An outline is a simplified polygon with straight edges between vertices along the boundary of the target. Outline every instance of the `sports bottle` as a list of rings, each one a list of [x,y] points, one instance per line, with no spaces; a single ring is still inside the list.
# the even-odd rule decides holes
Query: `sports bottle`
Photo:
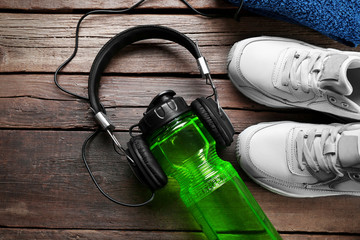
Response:
[[[161,94],[154,99],[148,110],[157,112],[155,115],[163,111],[164,116],[171,115],[172,120],[164,125],[159,123],[159,127],[151,130],[146,139],[152,153],[166,174],[176,179],[180,187],[180,197],[201,227],[208,239],[230,240],[245,239],[256,240],[281,239],[281,238],[243,182],[236,171],[230,163],[219,158],[216,149],[216,142],[203,123],[182,98],[173,99],[175,93],[171,91]],[[142,129],[146,128],[142,122]]]

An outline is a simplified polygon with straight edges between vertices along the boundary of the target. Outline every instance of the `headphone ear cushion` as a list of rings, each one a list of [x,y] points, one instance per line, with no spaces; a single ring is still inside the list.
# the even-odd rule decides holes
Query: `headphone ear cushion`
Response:
[[[210,98],[209,99],[203,98],[198,98],[194,101],[191,104],[192,109],[199,118],[215,140],[220,146],[229,146],[233,140],[233,136],[235,132],[233,127],[229,119],[224,111],[220,107],[220,114],[217,105],[214,100]]]
[[[127,151],[128,155],[132,158],[133,162],[128,159],[130,165],[138,179],[144,184],[148,186],[151,190],[157,190],[163,187],[167,184],[168,180],[167,176],[164,172],[147,145],[142,136],[136,136],[131,138],[127,145],[129,146]]]

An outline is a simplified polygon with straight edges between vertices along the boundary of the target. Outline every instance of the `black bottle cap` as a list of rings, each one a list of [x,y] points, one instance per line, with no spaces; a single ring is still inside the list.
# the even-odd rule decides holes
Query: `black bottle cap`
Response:
[[[177,94],[171,90],[166,90],[157,95],[151,102],[148,107],[143,117],[139,122],[139,128],[144,135],[147,136],[153,133],[154,131],[170,122],[182,114],[190,110],[190,108],[182,97],[173,97]]]

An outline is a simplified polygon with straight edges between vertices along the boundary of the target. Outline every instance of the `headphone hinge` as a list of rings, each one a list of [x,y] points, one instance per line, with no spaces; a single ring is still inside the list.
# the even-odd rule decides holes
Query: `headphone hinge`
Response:
[[[95,118],[96,120],[104,130],[110,130],[112,132],[115,128],[115,127],[104,113],[100,112],[99,112],[95,114]]]
[[[201,56],[201,57],[197,59],[198,67],[201,73],[201,74],[204,79],[208,76],[210,75],[210,71],[206,60],[205,58]]]
[[[102,112],[99,112],[95,114],[95,118],[96,120],[111,138],[116,147],[125,155],[132,164],[135,164],[134,160],[129,155],[119,142],[113,132],[113,131],[115,128],[115,127],[110,121],[106,115]]]

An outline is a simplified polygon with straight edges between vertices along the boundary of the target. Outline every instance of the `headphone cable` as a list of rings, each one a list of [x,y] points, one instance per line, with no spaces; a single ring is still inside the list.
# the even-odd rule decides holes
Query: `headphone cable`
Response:
[[[228,15],[224,14],[209,14],[201,12],[193,7],[192,5],[187,2],[187,0],[179,0],[182,2],[189,8],[196,13],[200,15],[205,17],[212,18],[228,17]],[[236,12],[233,17],[236,21],[239,21],[240,17],[240,12],[243,6],[244,0],[240,0],[239,5]]]
[[[73,52],[70,57],[61,64],[56,70],[54,74],[54,82],[57,87],[64,92],[73,96],[80,99],[88,101],[89,99],[86,97],[79,95],[68,90],[64,88],[59,84],[58,79],[58,74],[67,64],[71,62],[74,57],[76,56],[78,49],[80,24],[86,17],[92,14],[99,14],[120,13],[124,13],[132,10],[142,4],[142,3],[147,0],[140,0],[132,6],[126,9],[114,10],[95,10],[88,12],[81,16],[81,17],[78,21],[76,28],[75,37],[75,44]]]
[[[62,91],[77,98],[82,100],[89,101],[89,98],[70,91],[66,89],[59,84],[58,77],[59,72],[68,64],[73,60],[77,53],[79,45],[79,36],[80,26],[83,20],[88,16],[92,14],[109,14],[124,13],[133,10],[147,0],[140,0],[130,7],[126,9],[114,10],[94,10],[86,13],[79,19],[76,27],[75,36],[75,43],[73,52],[68,59],[65,60],[56,70],[54,74],[54,82],[57,87]],[[143,203],[135,204],[124,203],[113,198],[104,191],[98,183],[89,166],[86,157],[86,149],[89,142],[93,140],[102,130],[98,129],[90,135],[83,143],[82,148],[82,158],[88,172],[92,180],[99,191],[107,198],[111,201],[115,203],[123,206],[132,207],[138,207],[143,206],[151,202],[154,199],[155,193],[153,190],[151,197]],[[180,0],[188,7],[196,13],[202,16],[213,18],[216,17],[225,17],[225,15],[218,15],[206,14],[199,11],[194,8],[185,0]],[[242,3],[237,12],[238,15],[242,6]]]
[[[155,193],[156,192],[152,191],[152,194],[149,199],[144,202],[137,204],[135,204],[125,203],[117,200],[112,197],[105,192],[98,183],[89,166],[87,161],[86,154],[87,145],[88,145],[90,141],[94,140],[95,138],[102,130],[98,129],[97,130],[87,137],[82,146],[82,158],[85,165],[92,180],[96,186],[99,191],[107,198],[111,201],[117,204],[128,207],[140,207],[145,205],[149,203],[154,199]]]
[[[95,10],[88,12],[81,16],[81,17],[78,21],[76,28],[75,37],[75,43],[73,52],[70,57],[63,62],[56,70],[54,74],[54,82],[57,87],[62,91],[79,99],[81,99],[87,101],[89,100],[88,97],[82,96],[66,89],[59,84],[58,77],[59,72],[68,64],[69,64],[76,55],[78,50],[79,40],[79,34],[81,22],[88,16],[92,14],[109,14],[124,13],[132,10],[136,8],[146,1],[147,0],[141,0],[136,3],[130,7],[126,9],[114,10]],[[193,7],[185,0],[179,0],[182,2],[189,8],[199,15],[211,18],[223,17],[227,17],[226,15],[220,14],[207,14],[199,11]],[[240,5],[234,16],[235,20],[239,20],[239,15],[240,11],[242,8],[244,0],[240,0]]]

